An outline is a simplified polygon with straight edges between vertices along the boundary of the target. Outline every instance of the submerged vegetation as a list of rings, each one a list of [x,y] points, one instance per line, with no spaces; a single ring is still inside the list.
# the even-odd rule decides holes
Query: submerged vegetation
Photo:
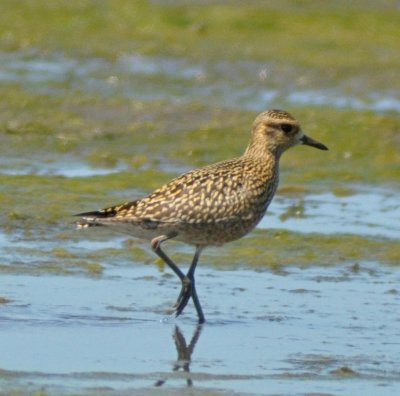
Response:
[[[294,1],[274,2],[216,2],[206,3],[131,1],[6,1],[1,2],[0,49],[2,53],[21,53],[38,70],[49,71],[39,61],[49,54],[61,54],[67,59],[105,60],[110,63],[101,78],[111,86],[116,83],[118,87],[111,91],[85,89],[87,76],[79,81],[79,69],[60,80],[41,74],[17,79],[25,73],[15,66],[16,76],[10,80],[3,76],[0,91],[0,153],[2,170],[0,180],[1,225],[3,232],[34,240],[55,232],[53,239],[57,240],[58,229],[66,229],[67,239],[76,237],[71,228],[72,214],[142,196],[184,170],[242,154],[247,143],[251,123],[257,111],[197,101],[196,89],[202,89],[203,72],[190,69],[191,62],[217,65],[215,70],[229,77],[231,64],[258,62],[261,74],[243,81],[244,85],[265,84],[291,91],[302,88],[340,86],[348,93],[378,89],[382,92],[394,92],[400,79],[394,77],[400,68],[399,13],[389,1],[377,5],[373,2],[320,2],[304,7]],[[354,108],[292,104],[288,108],[302,123],[307,134],[325,143],[331,150],[326,153],[311,153],[305,146],[286,153],[282,161],[281,194],[333,191],[338,194],[353,194],[357,184],[395,186],[400,176],[400,126],[398,113]],[[227,254],[240,249],[245,265],[300,264],[332,264],[331,250],[335,250],[337,261],[375,260],[394,264],[398,258],[391,241],[344,235],[322,237],[284,233],[264,250],[264,230],[227,248]],[[166,99],[134,97],[136,91],[125,93],[122,85],[133,77],[129,74],[113,76],[113,63],[125,55],[165,57],[188,60],[190,80],[178,75],[172,79],[162,74],[162,68],[153,74],[141,74],[141,85],[147,81],[164,87]],[[168,94],[174,95],[178,83],[182,91],[187,83],[194,92],[190,101],[168,100]],[[66,262],[72,259],[67,249],[50,251],[51,256]],[[68,169],[75,166],[89,168],[87,175],[77,173],[70,177]],[[288,245],[301,247],[282,251],[280,242],[283,237]],[[95,257],[90,269],[100,271]],[[353,251],[351,244],[363,247]],[[219,85],[216,79],[208,88]]]
[[[1,0],[0,7],[0,274],[2,278],[0,302],[2,329],[0,371],[0,394],[45,396],[59,394],[111,395],[146,394],[188,395],[210,396],[254,393],[289,394],[295,389],[305,394],[368,393],[395,394],[400,372],[398,346],[399,268],[400,93],[400,8],[395,0],[312,1],[284,0],[211,1],[109,0]],[[136,199],[188,169],[240,155],[245,150],[254,116],[266,107],[285,108],[301,121],[304,132],[330,147],[327,153],[299,146],[282,157],[279,191],[260,227],[239,241],[206,249],[198,271],[201,300],[207,301],[207,326],[200,341],[200,328],[193,332],[192,311],[179,320],[183,333],[174,321],[160,321],[178,293],[178,280],[152,252],[148,243],[100,228],[75,231],[73,214]],[[184,270],[192,257],[194,248],[171,240],[164,249]]]
[[[319,70],[322,78],[334,81],[350,75],[376,73],[376,65],[386,69],[384,73],[379,72],[373,80],[383,82],[388,72],[394,77],[400,67],[398,35],[400,22],[399,13],[394,1],[367,2],[360,0],[350,3],[342,1],[330,2],[319,1],[305,5],[294,1],[265,2],[261,1],[235,2],[179,2],[108,0],[71,2],[60,0],[49,2],[45,0],[23,0],[16,2],[12,0],[4,0],[1,4],[0,44],[3,50],[12,51],[38,48],[43,51],[63,51],[84,56],[96,56],[114,58],[126,53],[157,54],[198,59],[219,60],[221,56],[228,59],[243,59],[272,60],[280,64],[288,63],[300,69],[312,67]],[[392,78],[392,88],[396,89],[399,79]]]

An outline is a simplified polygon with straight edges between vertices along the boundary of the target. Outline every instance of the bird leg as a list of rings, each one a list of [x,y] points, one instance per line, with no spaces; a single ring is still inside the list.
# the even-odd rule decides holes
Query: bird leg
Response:
[[[192,295],[192,293],[193,283],[186,275],[182,281],[182,285],[180,293],[174,306],[176,312],[176,316],[179,316],[182,312],[183,311]]]
[[[194,274],[202,248],[200,247],[196,247],[196,251],[189,269],[186,276],[178,267],[165,253],[161,248],[161,244],[167,240],[172,238],[175,236],[167,236],[163,235],[153,239],[151,242],[152,249],[173,271],[178,276],[182,283],[182,287],[176,303],[174,306],[177,317],[182,313],[190,298],[192,298],[197,312],[199,323],[204,323],[205,320],[195,287]]]
[[[188,271],[184,279],[182,279],[182,287],[175,306],[176,312],[176,316],[178,316],[182,313],[188,302],[190,298],[192,298],[197,312],[199,323],[204,323],[205,321],[204,314],[203,314],[199,299],[196,292],[194,275],[195,271],[202,249],[202,247],[197,246],[192,262]]]
[[[164,252],[161,248],[161,243],[165,242],[165,241],[174,237],[175,235],[171,236],[167,236],[163,235],[153,239],[151,242],[151,246],[154,252],[167,264],[180,279],[183,283],[185,276],[184,274],[179,268]]]

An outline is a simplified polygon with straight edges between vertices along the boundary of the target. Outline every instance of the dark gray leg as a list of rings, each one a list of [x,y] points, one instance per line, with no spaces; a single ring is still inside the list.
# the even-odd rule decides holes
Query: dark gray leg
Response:
[[[190,298],[192,298],[198,315],[198,320],[200,324],[205,322],[205,319],[198,296],[196,291],[194,274],[202,249],[202,247],[197,246],[191,265],[188,271],[186,277],[182,281],[182,288],[175,305],[176,311],[176,315],[179,316],[182,312],[186,306]]]
[[[164,252],[161,248],[161,243],[162,243],[169,239],[171,239],[175,236],[167,236],[163,235],[153,239],[151,242],[151,246],[154,252],[169,266],[180,279],[183,283],[185,276],[184,274],[178,267]]]
[[[191,265],[187,274],[185,275],[178,267],[164,252],[161,248],[161,244],[167,240],[172,238],[176,235],[170,236],[163,235],[153,239],[151,242],[152,249],[173,271],[178,276],[182,283],[182,287],[176,303],[174,307],[177,317],[181,314],[186,306],[190,298],[192,298],[198,315],[198,321],[200,324],[205,322],[205,318],[197,294],[195,287],[194,273],[202,250],[202,247],[197,246]]]

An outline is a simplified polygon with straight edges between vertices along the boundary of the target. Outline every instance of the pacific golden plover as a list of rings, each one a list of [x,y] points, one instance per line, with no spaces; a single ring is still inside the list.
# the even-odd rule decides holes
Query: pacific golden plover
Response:
[[[282,153],[291,147],[301,144],[310,146],[323,150],[327,150],[326,146],[312,139],[304,134],[298,121],[287,112],[280,110],[267,110],[257,116],[252,127],[250,141],[247,148],[241,157],[221,162],[190,171],[174,179],[144,198],[96,211],[77,214],[83,218],[77,222],[78,228],[97,226],[106,226],[139,238],[150,240],[152,249],[172,270],[180,279],[182,284],[180,293],[174,307],[176,316],[181,314],[191,297],[197,312],[199,323],[203,323],[205,318],[196,291],[194,274],[202,250],[207,246],[223,244],[241,238],[252,230],[265,214],[278,186],[279,162]],[[162,243],[172,238],[195,246],[195,253],[188,271],[185,275],[160,247]]]

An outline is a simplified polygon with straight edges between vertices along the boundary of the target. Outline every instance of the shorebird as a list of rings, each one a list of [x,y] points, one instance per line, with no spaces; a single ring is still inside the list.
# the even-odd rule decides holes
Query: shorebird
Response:
[[[285,110],[267,110],[257,116],[252,126],[250,142],[242,156],[190,171],[175,178],[144,198],[95,211],[80,213],[76,215],[82,217],[77,223],[78,228],[97,226],[105,226],[141,239],[150,240],[152,249],[171,269],[181,280],[181,289],[174,308],[175,315],[180,316],[191,297],[196,309],[199,323],[203,323],[205,319],[195,286],[195,272],[202,250],[208,246],[218,246],[245,236],[257,225],[264,215],[277,189],[279,174],[279,161],[283,152],[296,145],[307,145],[322,150],[327,150],[326,146],[304,134],[298,121]],[[196,247],[194,256],[186,275],[160,247],[164,242],[172,238]]]

